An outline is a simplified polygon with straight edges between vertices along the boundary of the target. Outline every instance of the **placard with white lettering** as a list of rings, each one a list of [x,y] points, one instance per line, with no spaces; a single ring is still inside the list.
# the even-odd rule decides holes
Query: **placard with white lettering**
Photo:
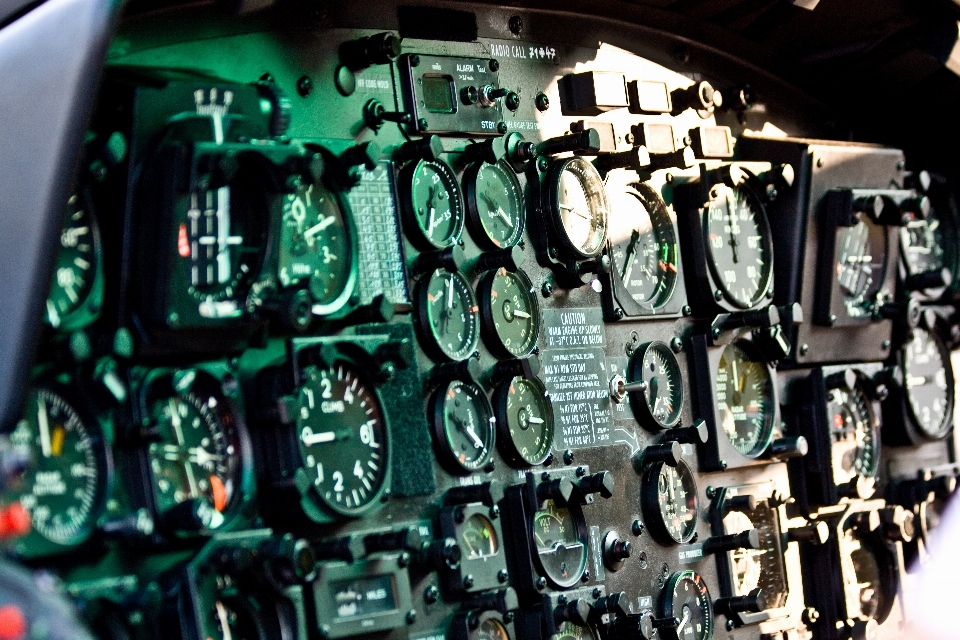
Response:
[[[544,320],[546,348],[551,349],[563,349],[579,347],[601,347],[606,345],[602,311],[599,306],[590,308],[558,309],[550,309],[544,310]]]
[[[602,349],[589,348],[573,350],[544,350],[542,357],[544,382],[553,404],[556,426],[554,446],[560,449],[574,449],[608,444],[612,443],[612,419],[610,409],[610,395],[607,381],[608,377]]]

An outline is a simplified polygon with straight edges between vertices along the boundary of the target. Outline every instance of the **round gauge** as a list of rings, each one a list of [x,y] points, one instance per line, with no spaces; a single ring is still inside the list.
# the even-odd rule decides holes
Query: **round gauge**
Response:
[[[851,390],[844,387],[834,388],[829,391],[826,409],[831,433],[834,483],[838,485],[852,480],[857,476],[872,478],[877,474],[879,466],[880,440],[879,436],[880,424],[872,403],[867,396],[859,381]]]
[[[505,458],[512,463],[523,466],[532,466],[542,464],[549,456],[552,450],[554,434],[554,417],[552,407],[543,384],[536,378],[529,379],[517,376],[502,385],[495,391],[494,400],[500,433],[500,447]]]
[[[679,421],[683,405],[683,389],[680,365],[671,348],[665,342],[655,341],[639,347],[634,353],[631,363],[631,379],[635,382],[643,382],[645,386],[644,390],[631,396],[635,414],[643,416],[643,424],[658,429],[665,429],[675,426]]]
[[[843,295],[845,308],[850,317],[870,316],[877,294],[882,286],[885,276],[888,247],[886,227],[875,223],[864,214],[857,223],[841,230],[837,243],[837,255],[836,270],[837,282]]]
[[[745,595],[759,586],[763,568],[759,557],[769,550],[739,548],[731,552],[732,573],[735,595]],[[724,529],[725,533],[739,533],[754,528],[752,521],[746,514],[736,511],[731,511],[723,520]]]
[[[432,401],[433,426],[437,444],[443,458],[457,467],[458,471],[471,472],[481,469],[489,460],[492,454],[495,440],[495,427],[492,409],[484,391],[474,383],[457,380],[453,380],[439,389]]]
[[[59,328],[64,320],[82,308],[93,293],[97,280],[100,261],[100,242],[99,229],[91,206],[81,194],[74,194],[69,199],[61,231],[52,285],[46,302],[47,320],[50,327]]]
[[[459,241],[464,222],[462,198],[455,173],[449,165],[441,160],[422,160],[405,166],[399,177],[401,190],[400,194],[408,235],[414,243],[428,250],[450,247]]]
[[[772,284],[773,264],[772,240],[764,208],[753,192],[743,186],[732,188],[723,184],[716,184],[710,189],[710,199],[704,207],[706,222],[705,229],[709,266],[724,298],[735,307],[746,309],[754,307],[768,295]]]
[[[925,217],[912,217],[900,227],[900,243],[901,253],[907,275],[911,275],[939,271],[948,265],[947,247],[949,243],[945,236],[939,217],[935,210],[931,208]]]
[[[714,626],[713,603],[706,585],[701,576],[695,572],[687,570],[675,573],[669,577],[661,595],[659,611],[661,618],[674,617],[680,621],[676,627],[661,627],[660,636],[666,640],[709,640],[713,637]]]
[[[162,515],[185,503],[192,502],[198,505],[197,515],[203,528],[215,529],[223,525],[226,513],[240,497],[244,471],[242,417],[230,401],[218,390],[219,385],[212,377],[190,370],[179,376],[164,375],[152,382],[147,407],[155,436],[151,441],[147,450],[150,468],[153,475],[153,488],[157,513]]]
[[[104,504],[107,485],[108,464],[106,447],[101,436],[84,422],[74,407],[61,395],[47,388],[39,388],[29,394],[24,415],[10,436],[11,445],[25,460],[24,473],[9,495],[10,499],[18,499],[31,516],[32,529],[44,539],[57,545],[70,546],[83,542],[93,531]]]
[[[420,283],[418,298],[418,320],[427,348],[448,359],[456,361],[464,360],[474,354],[479,341],[479,307],[469,282],[464,276],[457,272],[450,272],[438,269]]]
[[[565,621],[558,627],[557,632],[553,637],[553,640],[599,640],[600,637],[596,629],[591,625],[581,626],[569,621]]]
[[[500,547],[497,532],[489,518],[479,513],[473,513],[459,528],[459,541],[467,559],[482,559],[497,556]]]
[[[923,437],[931,440],[945,437],[949,431],[954,394],[954,382],[949,352],[939,337],[934,333],[921,328],[917,328],[912,331],[909,341],[904,345],[901,357],[901,365],[903,369],[904,387],[911,416]]]
[[[238,640],[279,639],[287,636],[289,622],[275,598],[248,584],[238,584],[229,573],[210,571],[205,573],[198,587],[198,607],[203,613],[201,620],[201,637]]]
[[[688,465],[681,460],[676,467],[660,462],[648,466],[644,474],[641,491],[641,506],[644,519],[653,537],[664,545],[688,543],[696,532],[698,516],[698,496],[695,478]]]
[[[501,248],[512,247],[520,241],[524,227],[524,213],[521,187],[515,173],[508,163],[502,161],[493,165],[482,162],[475,163],[466,169],[463,177],[464,191],[471,228],[478,241],[490,248]]]
[[[278,279],[281,286],[288,287],[307,284],[314,301],[314,313],[320,315],[336,311],[351,296],[355,280],[353,276],[354,260],[353,244],[355,240],[348,225],[345,201],[333,192],[320,180],[309,185],[299,187],[296,192],[285,196],[283,200],[278,266]]]
[[[510,272],[503,268],[488,272],[480,281],[478,287],[481,314],[483,319],[483,334],[492,351],[508,357],[521,357],[531,352],[536,345],[540,330],[541,322],[540,306],[529,278],[522,271]]]
[[[328,508],[342,515],[357,516],[375,503],[385,488],[389,459],[386,421],[377,393],[352,366],[338,361],[331,369],[321,369],[311,365],[304,369],[304,381],[296,393],[298,439],[304,473],[319,497]]]
[[[578,259],[592,258],[600,253],[607,236],[608,206],[602,180],[594,166],[583,158],[575,157],[557,161],[550,168],[547,178],[547,208],[552,217],[552,223],[565,249]]]
[[[494,617],[486,617],[480,623],[474,631],[469,636],[470,640],[511,640],[511,636],[501,620]]]
[[[748,513],[730,511],[723,519],[723,533],[728,534],[735,534],[755,528],[759,533],[760,549],[735,549],[728,554],[733,592],[734,596],[746,596],[755,588],[762,588],[769,609],[779,608],[785,604],[787,593],[787,587],[783,557],[779,541],[780,525],[776,509],[770,508],[765,501],[758,504],[756,509]]]
[[[848,610],[850,614],[858,614],[881,623],[885,621],[891,610],[896,596],[898,578],[894,560],[888,551],[878,544],[859,538],[851,528],[844,532],[841,548],[841,570],[848,601]]]
[[[536,552],[535,560],[541,573],[557,588],[564,589],[571,587],[578,582],[586,569],[588,552],[588,534],[582,511],[574,502],[561,507],[552,500],[546,500],[542,509],[533,514],[532,529],[532,536]]]
[[[659,308],[668,302],[676,286],[678,275],[678,244],[673,222],[665,204],[659,194],[646,184],[639,184],[607,194],[611,210],[608,239],[610,244],[612,275],[618,279],[629,296],[639,305],[650,308]]]
[[[724,349],[717,368],[715,393],[719,423],[736,450],[745,456],[755,458],[763,454],[771,440],[774,424],[776,404],[773,379],[769,367],[758,355],[752,343],[738,339]]]

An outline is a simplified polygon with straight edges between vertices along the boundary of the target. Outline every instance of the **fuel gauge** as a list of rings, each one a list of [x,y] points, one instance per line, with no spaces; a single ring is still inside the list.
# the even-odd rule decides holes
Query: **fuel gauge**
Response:
[[[586,569],[588,551],[588,538],[587,529],[583,514],[578,505],[570,503],[562,507],[552,500],[547,500],[542,509],[534,514],[532,524],[532,536],[536,553],[534,560],[543,575],[557,588],[564,589],[571,587],[578,582]]]

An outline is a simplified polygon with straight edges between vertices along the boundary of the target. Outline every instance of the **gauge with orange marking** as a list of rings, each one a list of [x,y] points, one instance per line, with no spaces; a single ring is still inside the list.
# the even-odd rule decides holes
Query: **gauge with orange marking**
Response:
[[[510,272],[503,267],[489,272],[483,276],[478,286],[479,303],[482,320],[482,334],[487,345],[494,353],[507,357],[519,357],[529,354],[536,345],[540,333],[541,321],[540,307],[531,281],[522,271]]]
[[[440,458],[460,473],[470,473],[483,468],[489,461],[494,447],[495,435],[495,422],[491,406],[484,391],[476,384],[462,380],[454,380],[439,388],[432,399],[431,404],[435,437]]]
[[[501,451],[506,459],[515,466],[526,467],[542,464],[552,452],[555,428],[553,411],[544,385],[537,378],[525,378],[517,376],[503,384],[494,392],[494,403],[500,436],[499,442]]]

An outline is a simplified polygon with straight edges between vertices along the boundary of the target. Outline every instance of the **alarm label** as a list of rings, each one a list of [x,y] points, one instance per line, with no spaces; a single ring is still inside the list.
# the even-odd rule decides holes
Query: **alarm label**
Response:
[[[598,307],[591,308],[553,309],[543,310],[546,344],[546,349],[567,349],[581,347],[601,347],[606,345],[602,310]]]
[[[613,441],[609,390],[606,382],[608,378],[603,350],[598,348],[571,350],[544,350],[542,357],[544,382],[554,408],[556,428],[554,446],[560,449],[574,449],[609,444]]]

